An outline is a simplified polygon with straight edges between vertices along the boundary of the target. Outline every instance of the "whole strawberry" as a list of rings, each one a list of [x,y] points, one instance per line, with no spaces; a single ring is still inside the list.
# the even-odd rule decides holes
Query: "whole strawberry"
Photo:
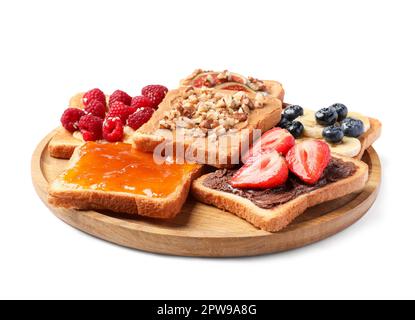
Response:
[[[153,108],[154,106],[154,104],[148,97],[144,96],[139,96],[132,98],[131,105],[131,107],[135,109],[136,110],[140,108]]]
[[[123,91],[119,90],[115,90],[111,95],[109,99],[109,103],[110,107],[114,102],[119,101],[127,105],[130,105],[131,103],[132,98],[128,94]]]
[[[99,100],[93,100],[89,102],[89,103],[85,108],[85,112],[101,118],[104,119],[106,114],[106,106]]]
[[[165,86],[159,85],[147,85],[149,86],[145,86],[142,90],[142,95],[147,97],[151,100],[153,104],[153,108],[157,108],[160,103],[161,103],[168,91],[168,90]]]
[[[117,118],[121,119],[122,123],[125,124],[129,116],[133,113],[134,113],[135,109],[131,107],[126,105],[119,101],[115,101],[111,106],[106,116],[106,118]]]
[[[129,116],[127,123],[128,126],[135,130],[139,129],[142,125],[148,122],[152,116],[154,112],[154,108],[142,108],[140,109],[139,109],[134,113]]]
[[[103,138],[109,142],[115,142],[122,141],[124,136],[124,126],[120,118],[108,118],[104,121],[103,128]]]
[[[102,133],[103,119],[100,118],[89,114],[82,117],[81,118],[78,125],[81,132],[84,140],[87,141],[94,141],[102,139]]]
[[[101,101],[105,106],[106,104],[106,99],[105,95],[100,89],[96,88],[91,90],[90,90],[83,95],[83,97],[82,101],[85,106],[89,106],[87,105],[93,100],[97,100]]]
[[[77,108],[69,108],[64,111],[64,112],[61,117],[61,123],[63,127],[67,130],[72,133],[78,130],[78,123],[81,117],[85,115],[85,111]]]

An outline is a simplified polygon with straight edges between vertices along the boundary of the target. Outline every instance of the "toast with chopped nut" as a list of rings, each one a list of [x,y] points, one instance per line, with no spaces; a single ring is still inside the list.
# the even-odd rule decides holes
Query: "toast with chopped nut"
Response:
[[[264,132],[274,127],[281,119],[282,104],[279,99],[259,92],[255,93],[237,91],[202,89],[191,87],[183,87],[169,92],[149,122],[138,129],[132,138],[135,148],[147,152],[157,151],[158,148],[177,152],[182,149],[186,155],[193,157],[195,161],[204,164],[208,164],[219,168],[232,166],[240,163],[240,155],[243,150],[249,147],[254,134],[254,129],[258,129],[258,132]]]

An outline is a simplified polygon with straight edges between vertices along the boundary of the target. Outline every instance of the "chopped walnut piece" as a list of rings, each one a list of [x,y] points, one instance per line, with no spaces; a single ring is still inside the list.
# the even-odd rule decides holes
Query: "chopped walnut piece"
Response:
[[[222,92],[215,92],[212,90],[201,90],[196,91],[192,88],[186,90],[185,94],[172,102],[172,109],[165,113],[164,119],[160,121],[159,126],[160,128],[173,130],[178,129],[183,130],[186,136],[200,137],[209,135],[209,139],[213,139],[210,135],[210,131],[215,130],[215,136],[219,137],[226,134],[235,128],[238,123],[247,121],[250,113],[252,109],[264,107],[265,99],[262,94],[256,95],[255,99],[251,99],[246,93],[241,91],[235,93],[225,94]]]
[[[248,77],[248,81],[247,85],[252,89],[256,91],[265,91],[266,89],[265,83],[262,81],[252,77]]]
[[[237,112],[239,113],[235,113],[234,112],[233,117],[236,119],[240,122],[243,122],[247,120],[248,118],[247,114],[243,113],[241,113]]]
[[[255,98],[254,107],[257,108],[262,108],[264,106],[265,100],[265,99],[262,93],[257,93]]]

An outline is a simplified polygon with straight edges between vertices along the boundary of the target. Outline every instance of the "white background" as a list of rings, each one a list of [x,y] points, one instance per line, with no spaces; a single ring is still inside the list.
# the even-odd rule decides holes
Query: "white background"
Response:
[[[413,207],[414,164],[413,160],[414,96],[414,34],[415,26],[413,1],[241,1],[36,1],[2,1],[0,5],[0,129],[1,135],[0,218],[0,298],[278,298],[415,298],[414,257],[415,211]],[[286,100],[316,109],[334,102],[343,102],[351,109],[381,119],[384,125],[383,136],[375,145],[383,163],[383,183],[377,202],[363,219],[346,231],[320,243],[287,253],[240,259],[206,259],[171,257],[134,251],[106,243],[88,236],[62,223],[39,200],[31,184],[30,167],[31,154],[42,137],[59,124],[59,119],[70,95],[96,86],[108,92],[120,88],[134,95],[146,84],[161,83],[173,89],[180,79],[198,67],[221,70],[227,68],[243,74],[282,81],[286,90]]]

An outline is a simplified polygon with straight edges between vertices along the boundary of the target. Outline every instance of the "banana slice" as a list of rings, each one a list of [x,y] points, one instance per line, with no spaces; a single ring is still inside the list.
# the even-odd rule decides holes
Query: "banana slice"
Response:
[[[368,131],[370,128],[370,122],[369,118],[359,113],[355,112],[348,112],[347,118],[348,117],[360,120],[363,122],[364,126],[364,132]]]
[[[351,137],[344,137],[341,143],[336,144],[332,143],[328,143],[330,149],[332,153],[347,157],[354,157],[358,155],[361,149],[361,144],[359,140],[359,139]],[[296,139],[296,143],[306,140],[311,138],[299,138],[301,139]]]
[[[344,156],[349,157],[353,157],[359,154],[359,153],[361,149],[361,144],[359,139],[351,137],[344,137],[341,143],[336,144],[330,143],[328,143],[329,146],[332,153],[335,153]]]
[[[304,127],[303,135],[306,137],[317,138],[322,138],[322,132],[324,128],[324,127],[318,124],[315,119],[315,112],[312,110],[308,109],[304,109],[304,115],[297,118],[297,119],[294,120],[302,123]]]

